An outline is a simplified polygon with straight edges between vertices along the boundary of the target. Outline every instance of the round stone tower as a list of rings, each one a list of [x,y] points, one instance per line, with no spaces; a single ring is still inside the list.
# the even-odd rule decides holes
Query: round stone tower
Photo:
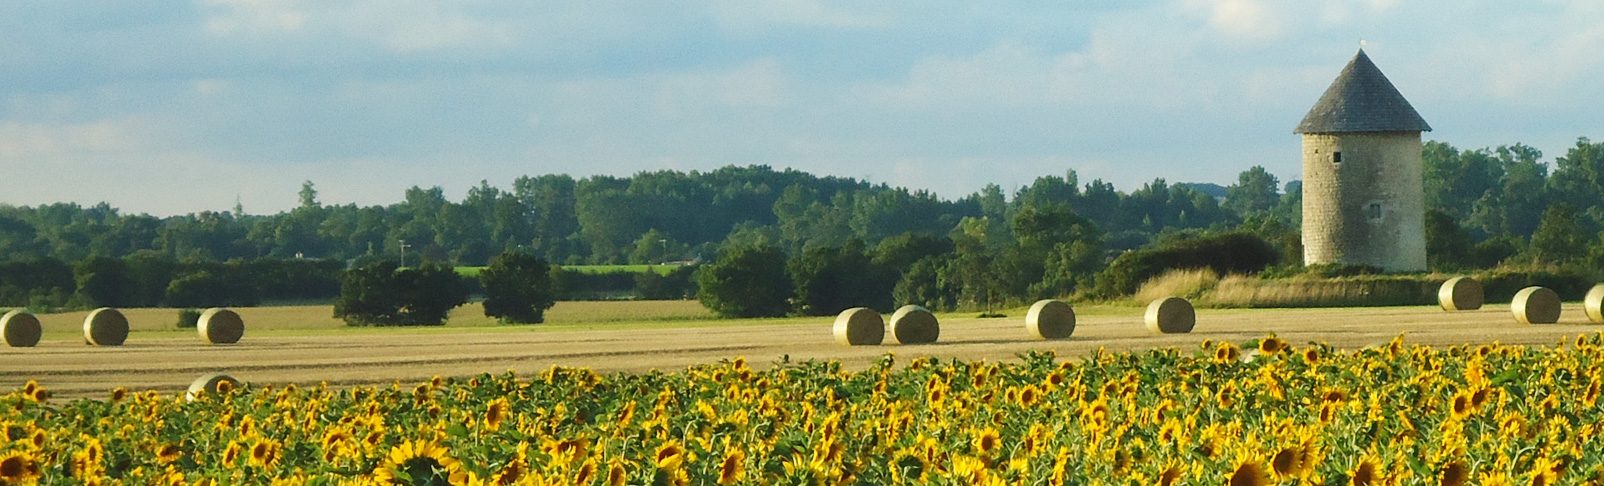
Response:
[[[1426,269],[1423,173],[1421,133],[1432,129],[1360,49],[1294,131],[1302,136],[1303,163],[1302,236],[1305,264],[1335,264],[1375,266],[1390,271],[1422,271]]]

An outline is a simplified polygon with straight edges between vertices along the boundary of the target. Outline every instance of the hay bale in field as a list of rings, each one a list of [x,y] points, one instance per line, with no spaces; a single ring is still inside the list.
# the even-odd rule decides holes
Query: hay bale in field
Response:
[[[1462,311],[1479,309],[1484,303],[1484,290],[1480,282],[1472,278],[1460,276],[1452,278],[1443,283],[1438,292],[1438,299],[1441,307],[1446,311]]]
[[[202,313],[197,322],[197,333],[203,341],[213,344],[234,344],[240,340],[244,332],[244,324],[242,318],[234,311],[224,308],[211,308]]]
[[[1192,331],[1196,322],[1195,312],[1192,305],[1185,299],[1173,296],[1155,300],[1147,307],[1144,319],[1146,326],[1150,332],[1167,334],[1178,333],[1188,333]]]
[[[891,333],[899,344],[920,344],[936,342],[940,333],[938,320],[928,309],[915,305],[905,305],[897,310],[892,316],[890,322]]]
[[[1587,316],[1591,322],[1604,324],[1604,284],[1598,284],[1591,288],[1584,298],[1584,305]]]
[[[129,333],[129,325],[125,316],[116,309],[107,307],[94,310],[85,318],[83,327],[86,343],[95,346],[118,346],[124,343]]]
[[[1039,301],[1032,305],[1027,314],[1025,322],[1026,329],[1032,336],[1042,339],[1063,339],[1071,337],[1075,329],[1076,321],[1076,316],[1071,306],[1061,301],[1048,299]]]
[[[194,401],[203,397],[214,396],[227,393],[239,387],[240,383],[229,375],[218,373],[198,377],[190,386],[187,391],[185,397],[187,401]]]
[[[836,341],[840,344],[849,346],[868,345],[878,345],[882,343],[885,333],[885,323],[879,312],[863,307],[858,307],[842,311],[835,320],[833,331]]]
[[[1561,302],[1557,293],[1547,288],[1535,286],[1522,289],[1515,296],[1511,304],[1511,310],[1517,321],[1526,324],[1550,324],[1558,322],[1561,311]]]
[[[11,347],[33,347],[39,342],[42,335],[42,327],[36,316],[23,310],[11,310],[0,317],[0,333],[3,337],[5,344]]]

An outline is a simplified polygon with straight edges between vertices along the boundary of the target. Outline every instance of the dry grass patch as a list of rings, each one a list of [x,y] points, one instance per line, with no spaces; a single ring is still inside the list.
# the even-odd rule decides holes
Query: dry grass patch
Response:
[[[1221,279],[1212,269],[1181,269],[1171,270],[1142,284],[1133,297],[1136,302],[1150,302],[1166,297],[1173,296],[1193,300],[1201,298],[1220,283]]]

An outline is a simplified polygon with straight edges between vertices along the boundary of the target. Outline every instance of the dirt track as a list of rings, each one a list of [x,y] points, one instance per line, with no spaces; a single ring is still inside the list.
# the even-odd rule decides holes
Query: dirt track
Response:
[[[1033,341],[1025,336],[1021,316],[1001,319],[945,318],[939,344],[915,346],[842,347],[832,342],[829,319],[798,319],[733,325],[632,329],[626,324],[586,330],[553,327],[501,328],[451,328],[349,332],[249,334],[239,345],[203,346],[192,334],[169,332],[143,337],[137,329],[124,347],[96,348],[51,334],[36,348],[0,348],[0,387],[10,389],[34,378],[61,397],[102,396],[114,386],[177,392],[203,373],[222,371],[248,382],[346,385],[421,381],[436,375],[453,376],[513,370],[526,375],[556,364],[610,371],[674,370],[742,355],[759,366],[782,358],[840,360],[850,367],[861,367],[886,352],[905,357],[929,355],[1006,361],[1027,350],[1051,350],[1063,355],[1083,355],[1101,347],[1116,350],[1194,346],[1206,339],[1240,342],[1274,333],[1294,343],[1321,341],[1351,349],[1385,342],[1402,332],[1410,343],[1441,345],[1490,342],[1552,344],[1564,337],[1604,330],[1604,326],[1588,325],[1578,306],[1570,306],[1557,325],[1526,326],[1516,323],[1504,305],[1473,312],[1447,313],[1433,307],[1282,310],[1200,310],[1196,331],[1185,335],[1150,335],[1141,324],[1141,309],[1101,309],[1082,317],[1071,341]]]

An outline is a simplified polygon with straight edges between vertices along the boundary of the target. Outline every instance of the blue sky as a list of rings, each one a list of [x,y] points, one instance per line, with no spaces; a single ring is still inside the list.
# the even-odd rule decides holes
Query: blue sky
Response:
[[[1284,180],[1300,178],[1295,125],[1364,39],[1367,52],[1434,128],[1426,137],[1469,148],[1523,142],[1557,157],[1580,136],[1604,137],[1604,1],[1529,1],[1406,2],[1399,0],[1309,2],[1166,0],[1135,2],[870,2],[780,1],[638,2],[212,0],[208,1],[4,2],[0,10],[0,204],[106,201],[127,211],[163,215],[232,208],[237,197],[251,214],[293,207],[301,180],[313,180],[325,203],[388,204],[410,186],[442,186],[454,200],[482,179],[506,189],[519,174],[626,175],[650,169],[706,170],[732,164],[765,164],[962,196],[993,182],[1009,190],[1044,175],[1076,170],[1083,182],[1100,177],[1127,191],[1155,178],[1227,184],[1248,167],[1262,164]]]

